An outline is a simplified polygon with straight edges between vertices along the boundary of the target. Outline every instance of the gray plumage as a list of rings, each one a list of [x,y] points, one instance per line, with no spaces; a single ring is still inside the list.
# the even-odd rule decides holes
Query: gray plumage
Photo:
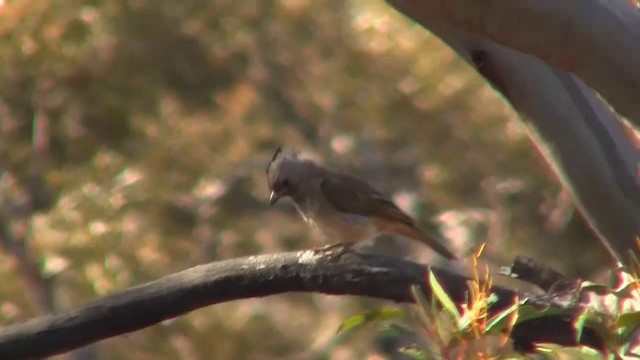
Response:
[[[349,245],[372,238],[382,233],[398,235],[419,241],[431,247],[441,255],[449,259],[456,258],[446,247],[433,237],[426,234],[417,228],[414,220],[387,197],[363,180],[354,176],[340,173],[322,167],[309,160],[300,158],[296,152],[283,150],[279,147],[274,154],[267,168],[267,177],[270,194],[269,204],[273,206],[281,197],[290,197],[305,221],[312,226],[316,227],[328,237],[346,245]]]

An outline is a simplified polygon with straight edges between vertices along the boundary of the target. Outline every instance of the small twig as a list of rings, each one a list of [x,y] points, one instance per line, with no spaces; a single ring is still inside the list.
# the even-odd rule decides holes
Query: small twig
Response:
[[[510,267],[505,267],[501,269],[501,274],[511,277],[516,278],[535,285],[546,292],[549,292],[554,285],[562,281],[568,280],[566,277],[554,269],[531,258],[523,256],[518,256]]]

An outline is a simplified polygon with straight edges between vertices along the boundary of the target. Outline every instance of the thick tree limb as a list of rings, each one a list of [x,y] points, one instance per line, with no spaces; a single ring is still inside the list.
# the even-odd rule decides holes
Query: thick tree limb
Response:
[[[198,266],[122,292],[93,301],[77,309],[41,317],[0,329],[0,359],[38,358],[64,352],[103,339],[146,327],[208,305],[235,300],[292,292],[313,292],[336,295],[355,295],[379,298],[399,302],[413,302],[409,287],[414,284],[423,284],[428,299],[430,295],[425,266],[397,258],[360,254],[349,252],[339,257],[312,251],[303,251],[273,255],[263,255],[223,261]],[[572,320],[578,310],[575,305],[555,304],[547,299],[531,297],[530,304],[561,307],[564,315],[535,320],[535,326],[525,322],[516,326],[511,335],[519,349],[529,349],[535,341],[545,341],[568,345],[576,344]],[[442,269],[432,268],[434,273],[455,301],[461,304],[465,298],[468,278]],[[511,305],[517,293],[501,287],[493,287],[499,299],[491,311],[494,313]],[[602,342],[587,328],[582,337],[582,343],[599,348]],[[527,294],[519,294],[522,299]]]
[[[523,123],[564,186],[569,190],[576,205],[588,221],[609,252],[615,257],[633,247],[640,225],[640,185],[637,178],[637,167],[640,162],[640,153],[625,133],[623,125],[605,104],[576,76],[553,67],[532,56],[502,45],[497,42],[534,54],[554,64],[547,52],[556,50],[573,63],[583,62],[575,69],[593,66],[588,74],[599,76],[606,73],[606,81],[618,84],[619,90],[631,91],[617,99],[623,103],[635,100],[640,80],[622,69],[632,66],[628,58],[622,57],[628,64],[618,69],[612,58],[626,52],[640,52],[640,46],[616,54],[584,53],[586,46],[576,43],[604,41],[585,22],[591,11],[563,14],[577,18],[562,24],[557,23],[558,14],[545,18],[538,17],[541,12],[555,10],[569,11],[577,2],[493,1],[490,6],[483,2],[458,1],[448,2],[423,0],[417,1],[387,0],[396,8],[442,39],[504,95],[521,117]],[[610,7],[596,0],[580,2],[583,10],[599,6]],[[638,27],[616,35],[625,38],[633,36],[640,31]],[[610,77],[609,71],[625,71],[627,78]],[[519,25],[521,21],[531,24],[532,19],[537,19],[536,25],[527,30]],[[611,1],[612,6],[626,7],[619,1]],[[571,36],[579,36],[580,41],[571,41]],[[550,39],[546,50],[545,36]],[[578,32],[579,26],[586,26],[582,32]],[[621,44],[608,40],[611,46]],[[612,96],[600,89],[605,97]],[[510,22],[514,29],[506,29]],[[635,121],[640,124],[639,113]],[[637,66],[631,72],[640,71]],[[557,41],[557,36],[565,42]]]

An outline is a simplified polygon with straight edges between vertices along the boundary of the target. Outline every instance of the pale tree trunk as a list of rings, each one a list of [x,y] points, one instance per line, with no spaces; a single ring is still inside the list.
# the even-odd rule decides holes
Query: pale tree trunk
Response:
[[[640,55],[640,14],[631,2],[586,0],[556,2],[544,1],[428,1],[388,0],[390,4],[439,37],[489,81],[511,104],[563,184],[571,193],[575,203],[609,252],[616,257],[632,248],[640,226],[640,188],[637,177],[640,155],[624,122],[581,79],[597,89],[621,114],[626,115],[633,124],[640,125]]]

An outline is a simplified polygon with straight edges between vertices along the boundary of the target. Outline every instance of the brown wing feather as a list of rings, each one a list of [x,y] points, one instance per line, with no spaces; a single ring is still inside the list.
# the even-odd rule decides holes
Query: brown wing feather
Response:
[[[376,225],[383,233],[399,235],[410,239],[415,240],[427,245],[445,258],[452,260],[457,258],[437,237],[430,233],[427,233],[414,226],[395,222],[384,219],[373,219]]]
[[[331,172],[321,183],[321,189],[325,197],[337,210],[347,213],[370,216],[378,228],[385,233],[398,235],[419,241],[429,246],[448,259],[457,259],[454,255],[442,244],[432,236],[426,234],[417,228],[413,219],[399,208],[389,199],[362,180],[353,176],[340,174]]]
[[[365,181],[353,176],[331,172],[321,183],[321,189],[326,199],[338,210],[342,212],[367,216],[373,216],[391,220],[395,220],[413,226],[415,222],[412,218],[405,213],[387,197],[372,187]]]

